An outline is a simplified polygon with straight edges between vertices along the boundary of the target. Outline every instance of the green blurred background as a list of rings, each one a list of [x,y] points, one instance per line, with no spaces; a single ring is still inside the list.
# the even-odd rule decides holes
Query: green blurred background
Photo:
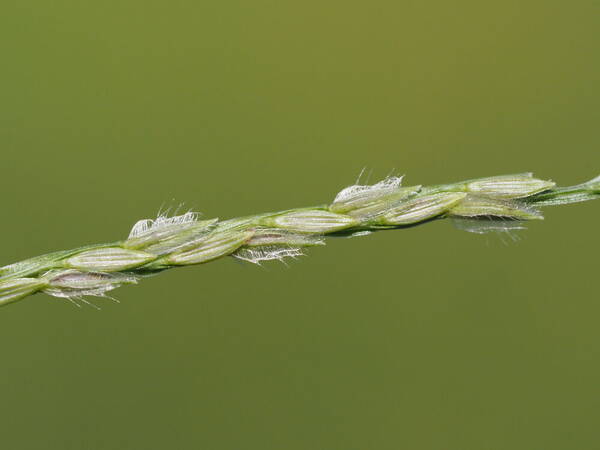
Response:
[[[411,183],[434,183],[529,170],[567,186],[599,174],[600,8],[596,1],[372,1],[119,1],[3,0],[0,18],[0,131],[2,212],[0,265],[51,251],[123,238],[137,219],[154,216],[162,204],[180,204],[220,218],[327,202],[366,166],[377,180],[395,169]],[[408,449],[481,450],[594,449],[600,447],[600,339],[598,289],[598,203],[548,209],[546,223],[534,223],[518,243],[460,232],[446,222],[366,238],[334,240],[287,267],[273,263],[262,269],[228,260],[170,272],[115,293],[121,304],[99,299],[100,312],[41,295],[0,310],[1,373],[0,444],[7,449]]]

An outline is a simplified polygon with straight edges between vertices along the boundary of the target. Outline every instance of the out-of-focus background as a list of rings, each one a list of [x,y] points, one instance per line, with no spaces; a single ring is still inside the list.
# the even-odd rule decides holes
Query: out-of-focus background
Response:
[[[416,185],[529,170],[565,185],[586,181],[600,173],[600,10],[596,2],[356,1],[144,1],[4,0],[0,20],[0,115],[1,265],[51,251],[123,238],[137,219],[154,216],[161,205],[180,204],[221,218],[328,202],[367,166],[374,182],[394,170]],[[600,443],[600,341],[598,285],[599,203],[548,209],[546,222],[532,224],[517,243],[508,237],[480,236],[458,231],[446,222],[358,239],[337,239],[287,267],[273,263],[261,268],[225,260],[203,266],[171,271],[115,293],[121,304],[99,299],[100,312],[41,295],[0,310],[0,443],[5,449],[379,449],[509,450],[592,449]]]

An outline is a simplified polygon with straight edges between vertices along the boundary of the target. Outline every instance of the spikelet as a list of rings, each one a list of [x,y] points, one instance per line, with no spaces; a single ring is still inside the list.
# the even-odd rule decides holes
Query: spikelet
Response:
[[[43,275],[42,279],[46,281],[46,286],[43,291],[48,294],[56,297],[72,299],[87,296],[105,297],[107,293],[125,284],[137,284],[139,277],[132,275],[117,273],[87,272],[83,272],[76,270],[69,269],[67,270],[53,270]]]

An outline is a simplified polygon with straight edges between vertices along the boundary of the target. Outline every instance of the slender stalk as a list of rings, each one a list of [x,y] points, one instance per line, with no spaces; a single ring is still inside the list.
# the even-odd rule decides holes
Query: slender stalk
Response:
[[[280,260],[301,255],[304,248],[324,244],[325,236],[360,236],[377,231],[406,228],[445,218],[457,219],[463,230],[479,233],[512,231],[526,221],[543,219],[539,207],[573,203],[600,198],[600,177],[576,186],[559,188],[553,182],[538,179],[528,173],[478,179],[429,187],[418,186],[402,187],[400,177],[389,177],[374,185],[353,185],[340,191],[331,204],[269,213],[221,221],[217,219],[201,221],[196,213],[189,212],[175,217],[160,216],[156,219],[138,221],[126,240],[105,244],[87,246],[40,256],[0,268],[0,305],[11,303],[39,292],[74,301],[88,295],[103,296],[108,292],[125,284],[135,284],[142,278],[171,268],[206,263],[227,255],[258,264],[266,260]]]

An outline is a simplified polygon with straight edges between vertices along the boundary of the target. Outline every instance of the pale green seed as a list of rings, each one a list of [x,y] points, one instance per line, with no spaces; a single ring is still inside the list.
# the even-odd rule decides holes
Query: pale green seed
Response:
[[[41,290],[46,286],[46,282],[44,280],[35,278],[15,278],[0,282],[0,305],[4,305],[21,299]]]
[[[466,197],[467,194],[458,192],[453,192],[449,193],[441,193],[422,196],[408,201],[392,209],[382,216],[381,223],[388,225],[408,225],[413,224],[437,217],[445,213],[456,204]]]
[[[451,209],[450,214],[454,216],[467,217],[503,217],[521,220],[541,220],[543,217],[540,212],[532,208],[528,208],[513,202],[476,196],[469,196],[465,200]]]
[[[142,249],[153,245],[162,244],[171,240],[177,240],[184,232],[199,234],[208,232],[218,222],[218,218],[209,220],[188,223],[167,225],[147,232],[138,236],[127,239],[123,245],[127,249]]]
[[[165,258],[165,263],[173,265],[188,265],[205,263],[226,255],[230,254],[236,250],[246,242],[253,235],[252,231],[237,231],[220,234],[215,234],[208,237],[193,249],[178,253]]]
[[[304,211],[292,212],[281,215],[265,220],[267,224],[290,231],[305,233],[330,233],[336,231],[343,230],[358,225],[359,221],[351,217],[322,210],[313,210],[311,211]]]
[[[290,232],[285,230],[271,229],[257,229],[254,234],[244,246],[249,247],[276,246],[304,247],[308,246],[323,245],[324,241],[320,237]]]
[[[107,272],[117,272],[142,266],[156,259],[157,256],[145,252],[113,247],[85,251],[69,258],[65,262],[65,267],[84,271]]]
[[[65,288],[77,290],[85,290],[101,288],[115,284],[134,283],[137,281],[136,277],[117,273],[87,272],[83,272],[72,269],[54,271],[45,274],[43,278],[47,280],[48,286],[54,288]]]
[[[514,175],[492,177],[476,180],[467,183],[466,187],[467,191],[479,195],[505,199],[520,198],[527,197],[553,188],[557,185],[554,182],[533,178],[531,174],[518,174]]]
[[[353,216],[361,216],[372,215],[388,208],[393,204],[406,198],[414,194],[420,190],[422,186],[413,186],[404,188],[378,184],[373,186],[354,186],[345,190],[347,191],[353,188],[356,190],[348,192],[344,195],[339,195],[334,202],[329,207],[329,211],[337,213],[346,213]]]

